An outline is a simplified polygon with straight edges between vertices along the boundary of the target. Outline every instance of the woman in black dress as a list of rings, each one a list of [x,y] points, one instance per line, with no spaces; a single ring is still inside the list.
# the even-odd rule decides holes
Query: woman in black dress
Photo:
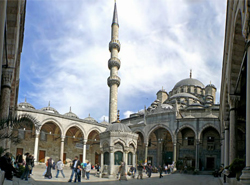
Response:
[[[51,157],[48,161],[47,171],[45,175],[45,178],[47,178],[51,179],[52,177],[51,169],[52,167],[52,159]]]

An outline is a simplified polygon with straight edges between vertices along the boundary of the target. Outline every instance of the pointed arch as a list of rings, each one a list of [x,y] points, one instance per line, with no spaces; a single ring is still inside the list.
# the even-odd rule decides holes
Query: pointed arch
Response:
[[[66,136],[67,131],[72,127],[76,127],[80,129],[82,131],[83,137],[85,140],[86,138],[86,132],[82,126],[78,123],[76,122],[74,122],[70,124],[65,128],[64,134],[63,132],[63,136]]]
[[[41,130],[42,126],[49,122],[51,122],[58,126],[60,128],[61,134],[65,133],[63,132],[63,128],[60,122],[53,118],[48,118],[44,120],[43,120],[41,124],[41,128],[40,126],[39,131]]]
[[[88,138],[90,133],[93,131],[96,131],[100,134],[102,131],[97,127],[92,127],[87,133],[86,138]]]
[[[176,130],[175,135],[175,137],[177,137],[178,133],[182,130],[186,128],[188,128],[192,130],[195,134],[196,137],[197,135],[197,133],[193,126],[189,124],[185,124],[181,126]],[[175,138],[175,139],[176,139],[177,138]]]
[[[198,137],[199,140],[203,139],[201,137],[201,135],[205,129],[210,127],[213,128],[218,132],[218,133],[220,137],[220,132],[218,128],[212,124],[210,123],[206,124],[205,124],[199,132]]]
[[[165,129],[170,133],[172,141],[174,141],[174,136],[171,130],[168,126],[161,124],[156,124],[158,125],[154,125],[149,131],[147,135],[147,142],[148,140],[148,139],[151,133],[156,130],[160,128],[164,128]]]

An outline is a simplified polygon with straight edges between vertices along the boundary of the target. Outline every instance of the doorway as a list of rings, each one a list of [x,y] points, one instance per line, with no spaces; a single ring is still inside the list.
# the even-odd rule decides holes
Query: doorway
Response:
[[[39,150],[39,162],[43,162],[44,164],[45,160],[45,151],[43,150]]]
[[[22,156],[23,154],[23,148],[17,148],[16,151],[16,156],[20,153]]]
[[[215,158],[213,157],[208,157],[206,158],[207,170],[213,170],[215,165]]]
[[[66,153],[63,153],[63,162],[65,165],[66,161]]]

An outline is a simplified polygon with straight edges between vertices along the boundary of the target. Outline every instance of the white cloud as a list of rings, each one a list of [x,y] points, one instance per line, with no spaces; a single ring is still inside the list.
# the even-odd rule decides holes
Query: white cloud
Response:
[[[121,48],[119,55],[121,59],[121,67],[119,71],[121,82],[118,92],[118,107],[125,118],[131,112],[142,109],[144,105],[149,106],[152,101],[156,99],[156,92],[163,87],[168,91],[172,90],[175,84],[182,79],[189,77],[189,69],[193,69],[193,77],[202,81],[205,85],[212,81],[219,90],[220,84],[225,18],[225,3],[216,0],[196,1],[192,0],[184,1],[160,0],[156,2],[149,0],[141,0],[135,1],[131,0],[123,1],[117,0]],[[66,113],[72,106],[72,111],[82,118],[87,117],[89,113],[96,119],[101,118],[108,113],[109,90],[107,83],[109,72],[107,65],[110,54],[108,50],[108,44],[110,40],[113,6],[112,2],[99,0],[95,1],[88,0],[84,1],[77,0],[73,1],[57,1],[28,1],[27,6],[25,33],[25,39],[22,57],[20,96],[19,101],[23,101],[25,95],[36,108],[46,107],[48,101],[51,101],[51,105],[61,113]]]

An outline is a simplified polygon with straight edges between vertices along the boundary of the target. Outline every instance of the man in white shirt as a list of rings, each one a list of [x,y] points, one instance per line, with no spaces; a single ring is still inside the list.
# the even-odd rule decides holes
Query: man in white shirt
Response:
[[[89,179],[89,174],[91,169],[91,165],[88,160],[86,168],[86,175],[88,181]]]

